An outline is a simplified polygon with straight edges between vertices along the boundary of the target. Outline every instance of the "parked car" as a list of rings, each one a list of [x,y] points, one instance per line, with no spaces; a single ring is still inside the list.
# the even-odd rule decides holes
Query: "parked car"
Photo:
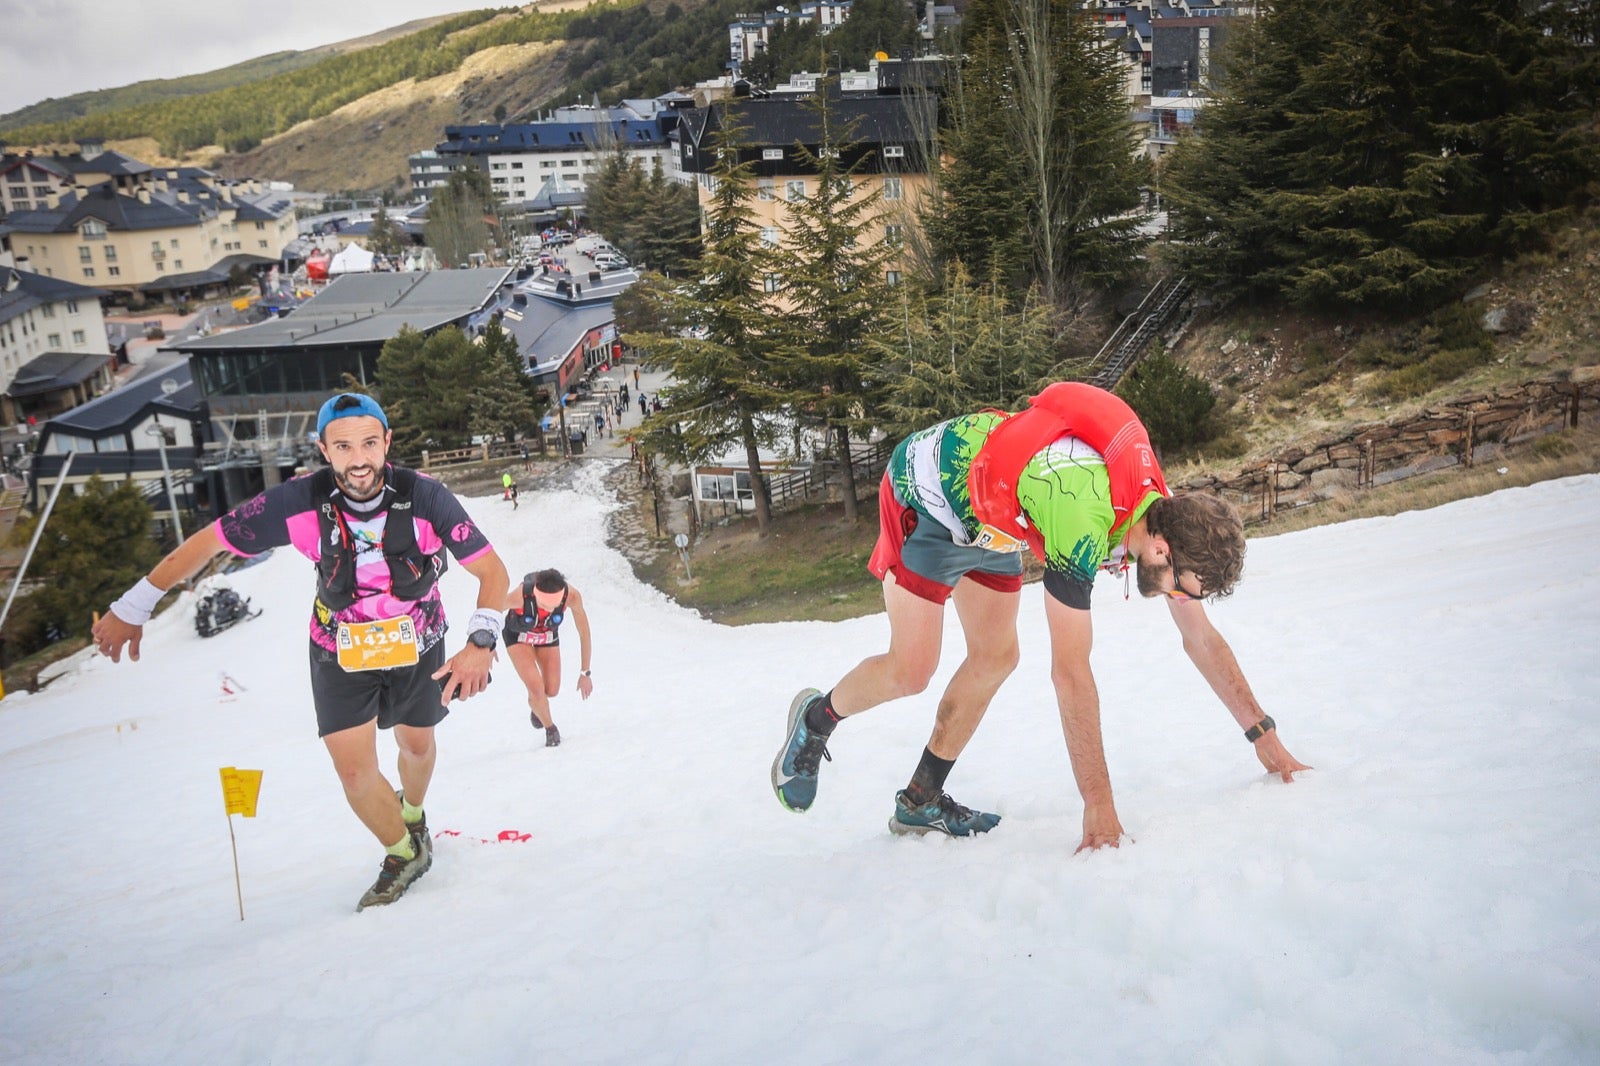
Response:
[[[629,264],[626,258],[617,253],[601,252],[593,256],[593,261],[600,270],[618,270],[627,268]]]

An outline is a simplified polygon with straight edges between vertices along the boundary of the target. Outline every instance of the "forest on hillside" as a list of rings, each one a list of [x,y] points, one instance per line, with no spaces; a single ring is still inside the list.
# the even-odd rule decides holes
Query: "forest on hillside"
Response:
[[[107,139],[155,138],[165,154],[176,156],[212,144],[240,154],[304,121],[318,119],[359,98],[408,79],[427,79],[456,70],[469,55],[501,45],[570,41],[563,90],[534,111],[599,96],[603,102],[653,96],[725,73],[728,50],[727,25],[750,6],[746,0],[719,0],[687,5],[671,0],[663,5],[623,0],[558,14],[475,10],[368,49],[316,59],[305,53],[282,53],[223,71],[43,103],[16,113],[0,126],[11,144],[64,144],[89,136]],[[772,52],[751,73],[759,82],[782,82],[790,73],[829,65],[864,66],[876,50],[896,54],[916,43],[913,11],[898,0],[857,0],[851,19],[826,37],[826,51],[814,27],[799,27],[779,34]],[[195,92],[208,78],[226,83],[210,91]],[[87,96],[100,106],[85,113]]]

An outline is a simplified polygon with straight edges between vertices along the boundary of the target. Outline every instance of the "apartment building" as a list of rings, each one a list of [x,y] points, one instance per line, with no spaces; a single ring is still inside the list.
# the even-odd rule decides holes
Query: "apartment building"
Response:
[[[226,286],[234,269],[275,265],[297,232],[292,204],[285,192],[252,179],[230,180],[199,167],[155,168],[85,141],[76,156],[28,159],[29,173],[53,165],[72,179],[43,198],[25,200],[32,206],[10,212],[0,227],[0,241],[16,265],[48,277],[125,293],[139,292],[157,298],[199,293]]]
[[[508,203],[533,203],[554,193],[587,194],[588,183],[609,155],[618,150],[641,163],[647,173],[658,167],[670,175],[678,164],[669,136],[691,99],[679,93],[651,99],[625,101],[614,107],[578,106],[560,108],[534,122],[446,126],[445,140],[437,145],[431,159],[423,153],[413,157],[413,185],[421,174],[432,188],[447,182],[449,170],[472,164],[487,173],[497,197]]]
[[[863,234],[868,241],[903,246],[916,222],[917,207],[930,191],[929,159],[935,148],[936,98],[930,93],[902,91],[936,84],[943,60],[877,62],[868,77],[852,71],[840,76],[843,88],[830,88],[833,129],[855,126],[853,144],[824,146],[818,115],[810,100],[821,83],[817,75],[796,74],[785,91],[762,95],[725,97],[685,113],[678,135],[681,169],[695,179],[702,208],[708,206],[715,189],[717,155],[730,108],[736,110],[741,133],[740,157],[751,164],[756,195],[750,205],[763,241],[781,247],[788,205],[815,194],[817,177],[805,154],[816,156],[828,148],[840,152],[840,165],[853,169],[853,197],[880,196],[876,217]],[[898,261],[890,261],[887,281],[898,282],[904,269]],[[779,279],[772,279],[773,292],[779,289]]]
[[[100,300],[108,292],[10,267],[0,268],[0,425],[13,425],[31,415],[43,416],[85,401],[110,387],[112,360]]]

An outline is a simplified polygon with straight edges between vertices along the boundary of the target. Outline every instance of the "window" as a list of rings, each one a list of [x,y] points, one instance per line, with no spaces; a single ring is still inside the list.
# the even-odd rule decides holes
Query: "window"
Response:
[[[54,304],[46,303],[41,308],[42,316],[46,318],[54,318],[56,313]]]
[[[31,204],[28,200],[14,200],[13,205],[14,209],[18,211],[25,211],[31,209]]]
[[[902,177],[885,177],[883,187],[883,196],[885,200],[901,200],[903,193]]]
[[[85,278],[93,278],[95,275],[95,269],[92,267],[86,266],[82,268],[82,276]]]
[[[257,221],[255,224],[256,231],[265,231],[265,223],[261,221]]]
[[[183,269],[183,262],[180,260],[174,260],[173,269],[180,271]]]
[[[170,248],[176,251],[179,247],[179,239],[170,239]]]
[[[161,257],[163,253],[163,247],[160,240],[154,240],[152,243],[152,255],[157,258]]]
[[[259,248],[265,250],[269,249],[269,244],[267,240],[263,239],[258,241]]]
[[[80,245],[78,249],[79,253],[79,258],[81,263],[92,263],[92,249],[88,246],[84,245]]]
[[[805,181],[801,179],[793,179],[785,181],[786,193],[786,201],[795,202],[804,200],[806,194]]]
[[[762,155],[763,160],[776,160],[780,161],[784,159],[785,154],[783,148],[763,148]]]
[[[109,276],[120,276],[120,266],[112,265],[107,268]]]
[[[83,330],[72,330],[72,343],[81,345],[86,343],[86,332]]]
[[[103,222],[96,219],[89,219],[84,222],[80,231],[84,240],[104,240],[107,230]]]
[[[886,145],[883,150],[883,154],[885,158],[903,158],[905,154],[905,150],[903,146],[897,145]]]
[[[778,247],[780,239],[780,232],[778,227],[762,227],[760,231],[760,240],[763,245],[769,247]]]
[[[104,257],[107,262],[115,262],[117,259],[117,248],[113,245],[108,244],[103,247]]]
[[[893,286],[900,284],[901,280],[901,271],[897,270],[887,270],[885,274],[885,280],[888,285]]]
[[[763,276],[763,287],[765,292],[770,293],[775,293],[781,290],[782,285],[781,276],[774,274],[768,274]]]
[[[736,474],[724,475],[702,474],[698,476],[700,496],[703,500],[754,500],[748,473],[741,472]]]
[[[900,224],[886,224],[884,228],[884,244],[893,247],[901,247],[904,243],[904,227]]]
[[[46,199],[51,195],[52,191],[51,187],[47,185],[37,185],[33,187],[33,195],[38,198]]]
[[[770,202],[776,200],[775,185],[774,179],[769,178],[757,178],[757,192],[758,200],[764,202]]]
[[[53,349],[59,349],[62,343],[61,338],[61,334],[57,333],[52,333],[47,335],[47,346]]]
[[[76,300],[68,300],[66,304],[67,314],[77,314],[79,310],[79,306]]]

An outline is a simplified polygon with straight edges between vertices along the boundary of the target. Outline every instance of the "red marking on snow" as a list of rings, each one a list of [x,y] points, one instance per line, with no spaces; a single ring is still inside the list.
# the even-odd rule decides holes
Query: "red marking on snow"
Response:
[[[434,837],[452,837],[461,839],[465,841],[486,844],[509,842],[521,843],[530,840],[532,834],[513,829],[502,830],[493,838],[466,836],[459,830],[447,829],[442,829],[433,832]]]

